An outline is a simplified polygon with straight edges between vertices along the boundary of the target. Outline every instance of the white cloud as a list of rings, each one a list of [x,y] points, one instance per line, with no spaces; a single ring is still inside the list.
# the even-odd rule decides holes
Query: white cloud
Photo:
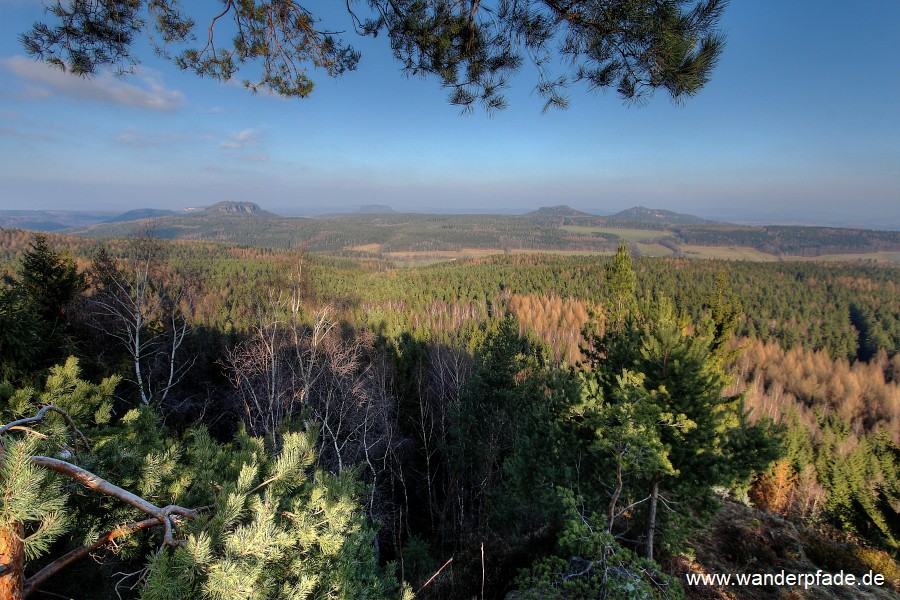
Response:
[[[52,66],[19,55],[0,60],[0,66],[16,75],[27,83],[28,96],[32,98],[45,99],[61,94],[88,101],[103,102],[156,111],[171,111],[181,106],[184,102],[184,97],[181,91],[166,88],[162,82],[159,74],[148,69],[141,69],[133,78],[138,84],[126,82],[105,71],[92,78],[85,78],[66,73]]]
[[[214,141],[214,136],[207,134],[188,134],[158,131],[145,131],[134,128],[128,128],[117,135],[115,141],[121,144],[138,148],[142,148],[174,144],[187,144]]]
[[[147,135],[137,132],[123,132],[116,137],[116,141],[120,143],[137,147],[145,147],[149,145],[154,145],[160,142],[150,139]]]
[[[38,133],[26,132],[13,128],[0,125],[0,136],[9,136],[24,139],[31,139],[41,141],[52,141],[55,139],[49,135]]]
[[[149,146],[157,146],[166,143],[181,141],[187,138],[172,134],[164,134],[150,133],[133,130],[128,130],[121,133],[116,137],[116,141],[123,144],[141,148]]]
[[[232,135],[230,141],[220,142],[220,147],[228,149],[241,149],[258,144],[258,130],[249,128]]]
[[[260,133],[260,129],[248,128],[237,132],[232,133],[228,139],[219,143],[219,147],[229,152],[232,158],[245,162],[258,163],[268,162],[270,158],[268,154],[262,146]]]

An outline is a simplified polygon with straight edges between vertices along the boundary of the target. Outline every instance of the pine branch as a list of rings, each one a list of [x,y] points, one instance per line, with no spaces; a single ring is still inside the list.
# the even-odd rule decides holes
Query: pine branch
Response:
[[[172,533],[172,524],[173,516],[178,516],[193,519],[204,509],[189,509],[175,505],[170,505],[160,508],[141,497],[109,482],[102,478],[82,468],[62,460],[34,455],[30,460],[32,465],[57,472],[77,481],[89,489],[118,499],[157,519],[164,528],[164,544],[170,546],[177,546],[181,543],[176,541]]]

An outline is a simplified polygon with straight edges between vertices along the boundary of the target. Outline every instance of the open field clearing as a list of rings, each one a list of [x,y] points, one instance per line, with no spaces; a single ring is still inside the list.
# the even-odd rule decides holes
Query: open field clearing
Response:
[[[641,256],[660,257],[666,257],[671,256],[675,253],[669,248],[660,244],[648,243],[642,243],[638,242],[636,245]]]
[[[506,250],[499,248],[466,248],[456,251],[389,252],[381,255],[396,266],[411,268],[425,266],[445,262],[470,259],[505,254],[522,254],[568,256],[608,256],[615,253],[611,251],[606,252],[583,250],[538,250],[523,248],[518,248]],[[359,251],[361,247],[355,247],[351,249]]]
[[[697,258],[750,261],[769,262],[778,260],[776,256],[748,247],[730,247],[686,245],[680,247],[683,256],[687,258]]]
[[[380,253],[382,245],[375,243],[370,243],[372,244],[367,244],[355,246],[348,248],[348,250],[360,252],[375,253]]]
[[[584,234],[597,233],[607,235],[613,235],[628,241],[639,242],[666,237],[672,237],[672,234],[666,231],[642,229],[628,229],[581,226],[561,226],[560,229],[573,233]]]
[[[444,262],[472,259],[503,254],[541,254],[563,256],[601,256],[614,254],[610,251],[572,250],[537,250],[526,248],[463,248],[459,250],[448,250],[381,252],[382,245],[374,243],[349,247],[348,250],[378,255],[398,267],[407,268],[421,267]],[[813,257],[784,256],[780,258],[753,248],[743,247],[685,245],[680,247],[682,256],[689,258],[768,262],[783,260],[842,262],[869,261],[896,264],[900,264],[900,252],[888,252],[831,254]],[[640,255],[650,257],[668,257],[676,255],[671,248],[653,243],[634,242]],[[584,227],[580,229],[597,229]]]

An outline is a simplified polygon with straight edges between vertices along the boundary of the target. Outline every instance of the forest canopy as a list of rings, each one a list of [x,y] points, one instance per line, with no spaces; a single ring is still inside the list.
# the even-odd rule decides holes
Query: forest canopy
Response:
[[[3,506],[0,516],[1,587],[16,599],[46,592],[77,597],[188,598],[273,597],[504,598],[513,590],[523,597],[683,597],[681,575],[699,568],[679,561],[738,527],[757,535],[776,518],[788,520],[814,570],[843,559],[856,570],[875,569],[899,587],[898,548],[900,361],[892,331],[879,329],[898,277],[895,269],[844,267],[856,274],[815,265],[743,266],[712,262],[634,260],[623,245],[613,258],[518,256],[397,272],[284,251],[156,240],[146,235],[61,248],[62,236],[7,238],[6,255],[18,255],[0,286],[0,428]],[[748,318],[796,292],[851,286],[874,356],[855,350],[852,361],[771,336],[766,342],[736,336]],[[730,498],[766,511],[715,532],[709,522],[724,503],[728,514],[754,510]],[[832,525],[870,544],[865,550],[823,537]],[[773,284],[758,305],[750,293],[758,268]],[[762,558],[776,546],[749,536],[744,553]],[[813,324],[816,314],[795,313],[796,328]],[[845,303],[844,328],[860,337]]]

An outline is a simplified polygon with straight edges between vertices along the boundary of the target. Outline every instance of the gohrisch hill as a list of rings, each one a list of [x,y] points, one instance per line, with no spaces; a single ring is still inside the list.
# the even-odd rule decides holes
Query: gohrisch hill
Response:
[[[134,209],[103,221],[105,223],[127,222],[176,215],[176,211],[171,210],[147,208]]]
[[[693,215],[674,212],[666,210],[648,208],[643,206],[636,206],[607,217],[609,222],[620,222],[643,223],[662,225],[704,225],[715,224],[716,222],[700,218]]]
[[[593,217],[594,215],[574,209],[565,204],[546,207],[541,207],[534,211],[529,212],[524,216],[533,217]]]

